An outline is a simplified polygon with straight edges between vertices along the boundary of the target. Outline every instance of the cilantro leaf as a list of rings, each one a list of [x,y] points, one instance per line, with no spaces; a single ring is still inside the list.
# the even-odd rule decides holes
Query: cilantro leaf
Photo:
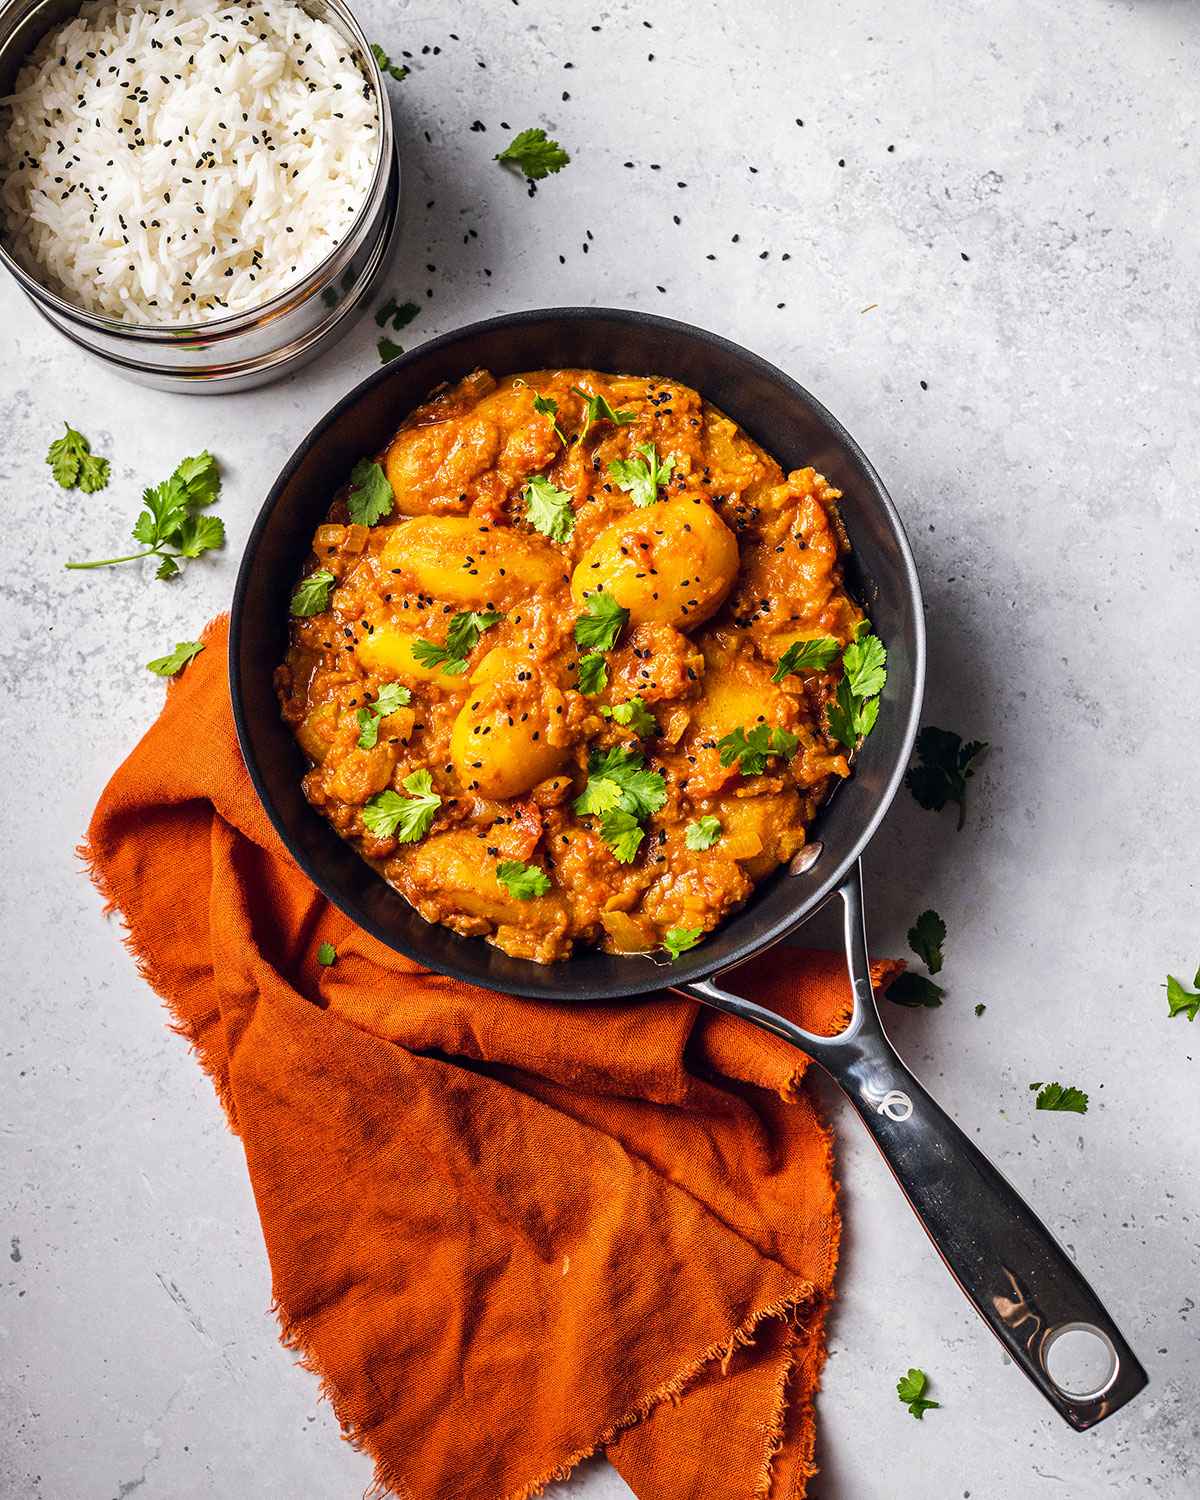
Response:
[[[540,867],[517,860],[509,860],[497,864],[495,873],[498,882],[517,900],[527,900],[546,894],[551,887],[551,881]]]
[[[1036,1108],[1040,1110],[1065,1111],[1085,1114],[1088,1108],[1088,1095],[1074,1086],[1064,1086],[1056,1082],[1044,1084],[1035,1083],[1029,1084],[1030,1090],[1039,1090],[1036,1100]]]
[[[931,974],[936,974],[941,970],[943,961],[942,947],[946,936],[946,925],[936,910],[928,909],[920,914],[906,935],[910,948],[925,964]]]
[[[539,126],[519,132],[505,149],[494,157],[495,161],[516,166],[530,182],[537,181],[561,170],[571,159],[568,153]]]
[[[781,656],[772,675],[772,682],[782,682],[786,676],[806,671],[823,671],[831,664],[839,649],[838,641],[830,635],[794,641]]]
[[[1200,969],[1198,969],[1190,990],[1178,978],[1168,974],[1166,987],[1170,1018],[1185,1013],[1189,1021],[1195,1021],[1200,1010]]]
[[[658,488],[667,484],[675,462],[674,454],[659,463],[654,443],[639,444],[636,450],[644,456],[640,459],[614,460],[608,464],[608,471],[620,489],[630,494],[635,506],[646,507],[656,502]]]
[[[105,487],[109,480],[110,464],[107,458],[92,454],[89,439],[65,422],[66,434],[50,443],[46,459],[55,479],[61,487],[68,489],[78,486],[84,493],[93,493]]]
[[[585,607],[586,613],[577,618],[574,628],[575,639],[578,645],[586,650],[605,651],[613,647],[629,618],[629,610],[619,605],[608,593],[598,590],[587,597]]]
[[[664,934],[663,945],[673,962],[685,951],[694,947],[700,942],[702,935],[702,929],[686,929],[678,927],[672,927]]]
[[[769,756],[789,757],[795,753],[799,742],[797,737],[784,729],[760,724],[748,731],[740,727],[718,740],[721,765],[727,767],[737,762],[740,773],[745,776],[763,774]]]
[[[940,811],[949,803],[956,803],[959,809],[957,828],[961,831],[965,816],[966,783],[974,776],[975,768],[973,763],[988,747],[987,742],[972,741],[965,744],[957,733],[926,725],[918,734],[915,746],[918,763],[908,770],[904,781],[919,805],[929,810]]]
[[[540,414],[549,416],[554,431],[563,445],[567,447],[567,439],[558,424],[557,418],[558,410],[558,404],[553,398],[545,397],[535,391],[533,399],[533,410]]]
[[[325,968],[333,965],[337,956],[334,946],[326,940],[318,946],[316,957],[318,964]]]
[[[859,636],[847,646],[843,653],[843,671],[855,698],[865,699],[875,697],[882,691],[886,678],[886,650],[879,638],[871,634]]]
[[[379,726],[382,720],[410,702],[411,693],[408,687],[397,682],[388,682],[381,687],[374,703],[358,709],[356,716],[360,731],[357,746],[363,749],[373,749],[377,743]]]
[[[589,788],[594,780],[609,781],[616,784],[621,794],[618,805],[638,817],[645,817],[662,809],[667,797],[665,781],[662,773],[646,769],[644,757],[640,751],[625,747],[615,747],[603,752],[592,752],[589,758]],[[586,811],[579,808],[577,802],[576,811]]]
[[[176,643],[173,651],[168,654],[150,661],[146,665],[151,672],[163,677],[173,676],[179,673],[185,665],[206,648],[202,643],[194,641],[185,641]]]
[[[611,847],[618,862],[627,864],[632,862],[645,835],[643,829],[634,815],[620,808],[604,813],[601,819],[600,828],[601,837]]]
[[[505,619],[503,613],[495,611],[464,611],[456,614],[450,619],[445,646],[419,638],[413,642],[412,652],[417,661],[426,666],[441,666],[443,673],[450,675],[462,675],[467,669],[466,657],[477,644],[481,633]]]
[[[390,327],[394,331],[400,331],[410,323],[419,315],[420,309],[419,305],[410,301],[403,304],[398,304],[394,295],[375,312],[375,320],[378,327],[383,328]]]
[[[386,364],[404,353],[404,347],[385,336],[377,340],[377,351],[379,355],[381,364]]]
[[[641,738],[658,733],[658,722],[645,706],[643,699],[639,695],[611,707],[602,706],[600,710],[602,716],[609,718],[621,726],[630,728],[635,735]]]
[[[576,798],[574,805],[575,812],[580,815],[601,815],[617,808],[622,800],[622,791],[617,782],[605,777],[593,777],[588,778],[584,791]]]
[[[553,541],[564,542],[570,538],[575,526],[575,517],[571,506],[572,492],[558,489],[544,475],[534,475],[528,482],[523,492],[528,520],[533,528]]]
[[[580,444],[585,440],[592,426],[599,420],[607,420],[618,426],[628,425],[636,421],[636,412],[614,410],[603,394],[590,395],[579,387],[572,386],[571,391],[582,398],[585,404],[584,413],[584,425],[576,435],[575,444]]]
[[[393,836],[402,843],[419,841],[428,831],[443,799],[433,791],[430,771],[422,770],[406,776],[401,784],[411,795],[406,798],[389,789],[376,794],[364,804],[361,815],[363,823],[375,837],[381,839]]]
[[[946,991],[932,980],[909,971],[903,971],[891,982],[885,992],[886,998],[894,1003],[910,1008],[939,1008]]]
[[[156,578],[169,579],[180,573],[179,560],[196,557],[223,544],[225,537],[224,525],[217,517],[196,515],[197,511],[211,504],[219,495],[221,481],[217,463],[210,453],[205,451],[181,461],[168,480],[143,490],[143,507],[132,527],[133,538],[145,548],[142,552],[87,562],[67,562],[66,568],[76,570],[113,566],[151,556],[160,558]]]
[[[370,527],[392,511],[394,504],[394,492],[385,472],[378,462],[365,458],[359,460],[352,469],[350,479],[350,489],[347,500],[348,512],[353,523]]]
[[[580,656],[578,664],[578,690],[585,695],[594,695],[604,690],[608,683],[608,668],[603,654],[598,652],[590,652]],[[607,711],[602,708],[602,713]]]
[[[290,612],[295,617],[310,617],[323,612],[328,608],[330,592],[336,580],[330,571],[323,569],[318,569],[301,580],[293,594],[290,603]]]
[[[685,843],[688,850],[699,851],[707,850],[716,843],[722,831],[720,819],[713,815],[707,815],[688,824],[685,830]]]
[[[371,43],[371,51],[382,73],[398,81],[403,81],[409,74],[409,70],[405,65],[394,64],[380,45],[376,43]]]
[[[925,1411],[939,1408],[941,1403],[927,1398],[924,1394],[928,1385],[928,1378],[925,1372],[917,1368],[910,1368],[905,1376],[900,1377],[896,1387],[899,1400],[906,1405],[911,1415],[918,1420],[922,1419]]]

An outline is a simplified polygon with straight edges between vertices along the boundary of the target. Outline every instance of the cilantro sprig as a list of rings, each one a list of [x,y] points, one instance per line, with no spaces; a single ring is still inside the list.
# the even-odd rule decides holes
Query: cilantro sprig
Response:
[[[369,705],[358,708],[356,716],[360,731],[357,744],[361,749],[373,749],[377,744],[379,726],[383,718],[408,705],[411,699],[411,690],[399,682],[388,682],[381,687],[374,702]]]
[[[1185,1014],[1190,1022],[1194,1022],[1200,1012],[1200,968],[1198,968],[1190,990],[1180,979],[1168,974],[1166,983],[1169,1017]]]
[[[529,182],[539,181],[550,175],[558,172],[570,162],[571,158],[565,149],[556,141],[548,136],[543,128],[536,127],[520,131],[505,149],[495,155],[494,159],[500,163],[517,167]]]
[[[364,458],[356,462],[351,472],[347,506],[351,521],[356,524],[371,527],[392,511],[394,504],[394,492],[383,468],[378,462]]]
[[[636,420],[636,412],[615,410],[604,395],[599,393],[591,395],[579,387],[572,386],[570,390],[584,400],[584,422],[574,441],[576,445],[582,444],[594,424],[601,420],[606,420],[617,426],[629,425]]]
[[[965,817],[967,782],[974,776],[978,757],[989,748],[987,742],[975,741],[964,743],[957,733],[927,725],[918,734],[915,744],[917,763],[906,772],[905,783],[919,805],[929,810],[940,811],[950,802],[958,805],[957,829],[962,830]]]
[[[152,660],[146,663],[147,669],[159,676],[166,677],[175,676],[192,660],[206,648],[202,643],[195,641],[185,641],[176,643],[173,651],[161,657]]]
[[[400,331],[415,319],[420,313],[419,305],[411,301],[399,304],[394,294],[375,311],[375,320],[378,327],[389,328],[393,331]]]
[[[112,566],[152,556],[161,558],[155,576],[160,579],[170,579],[180,573],[180,563],[221,546],[225,539],[224,523],[217,517],[202,512],[218,498],[221,483],[217,462],[208,451],[181,460],[168,480],[143,492],[143,508],[133,525],[132,536],[145,549],[132,554],[98,560],[66,563],[68,569],[81,570]]]
[[[927,1398],[924,1394],[928,1387],[928,1376],[923,1370],[913,1367],[899,1380],[896,1387],[898,1399],[905,1404],[909,1412],[914,1418],[921,1420],[926,1410],[940,1408],[940,1402]]]
[[[378,43],[371,43],[371,51],[382,73],[398,81],[402,81],[408,76],[410,71],[407,66],[393,63],[388,55]]]
[[[627,747],[616,747],[603,752],[593,751],[589,757],[588,778],[583,792],[574,801],[576,815],[599,815],[601,838],[609,844],[619,862],[631,863],[644,837],[643,821],[664,806],[667,796],[665,780],[662,773],[646,769],[644,756],[638,751]]]
[[[567,447],[568,441],[558,423],[558,403],[552,398],[543,396],[535,391],[533,398],[533,408],[535,412],[550,417],[553,430],[563,445]]]
[[[553,541],[564,542],[570,538],[575,526],[575,516],[571,506],[572,493],[555,487],[544,475],[535,475],[530,478],[523,491],[527,518],[533,528]]]
[[[682,953],[698,945],[702,937],[702,929],[687,929],[679,927],[672,927],[664,934],[663,944],[672,962],[678,959]]]
[[[610,707],[606,705],[600,708],[601,715],[630,730],[640,739],[658,733],[658,722],[646,706],[640,695]]]
[[[781,728],[760,724],[747,731],[742,727],[737,728],[717,741],[721,765],[727,767],[737,763],[740,773],[745,776],[761,774],[765,771],[768,757],[791,757],[799,745],[798,737]]]
[[[925,964],[931,974],[940,972],[943,962],[943,947],[946,937],[946,926],[944,921],[934,909],[926,909],[918,917],[907,933],[907,940],[911,949]]]
[[[525,901],[545,894],[551,889],[551,881],[540,867],[516,859],[498,863],[495,871],[497,880],[514,898]]]
[[[405,352],[403,346],[384,336],[376,342],[381,364],[387,364]]]
[[[847,645],[842,654],[843,673],[838,685],[835,698],[826,708],[826,721],[832,737],[852,752],[871,731],[877,720],[879,709],[879,697],[886,680],[886,650],[878,637],[866,632]]]
[[[585,695],[590,696],[600,693],[607,687],[609,678],[607,663],[602,653],[593,651],[581,655],[578,662],[578,690]]]
[[[412,651],[414,658],[424,666],[441,666],[442,672],[448,675],[461,675],[466,671],[468,655],[478,642],[481,633],[505,619],[503,613],[495,611],[465,611],[455,614],[450,621],[445,645],[419,638],[414,641]]]
[[[653,442],[636,445],[641,458],[613,460],[608,465],[608,471],[621,490],[630,494],[635,507],[646,507],[656,502],[658,489],[667,484],[675,463],[674,454],[670,455],[660,462]]]
[[[703,851],[712,847],[720,837],[722,830],[721,820],[714,815],[706,815],[688,824],[685,830],[685,844],[688,849],[694,851]]]
[[[1036,1106],[1037,1110],[1046,1110],[1078,1113],[1083,1115],[1088,1109],[1088,1095],[1076,1087],[1063,1085],[1057,1082],[1046,1083],[1034,1082],[1029,1085],[1030,1091],[1037,1091]]]
[[[781,682],[789,675],[797,675],[804,671],[823,671],[831,664],[839,649],[839,643],[834,637],[825,636],[793,641],[781,656],[772,675],[772,682]]]
[[[336,581],[334,575],[326,569],[318,569],[303,578],[294,591],[290,603],[290,612],[294,617],[305,618],[322,613],[328,608],[331,589]]]
[[[390,789],[378,793],[364,804],[361,815],[364,824],[374,837],[381,839],[393,836],[401,843],[416,842],[426,835],[442,802],[441,796],[433,791],[431,774],[427,769],[410,773],[401,784],[410,795],[405,797]]]
[[[92,453],[88,438],[65,422],[66,433],[50,444],[46,459],[58,484],[65,489],[79,488],[85,493],[94,493],[105,487],[109,481],[110,463],[107,458]]]
[[[600,589],[588,596],[585,603],[585,613],[576,620],[574,628],[575,639],[578,645],[588,651],[604,651],[612,649],[629,618],[629,610],[618,604],[613,597]]]

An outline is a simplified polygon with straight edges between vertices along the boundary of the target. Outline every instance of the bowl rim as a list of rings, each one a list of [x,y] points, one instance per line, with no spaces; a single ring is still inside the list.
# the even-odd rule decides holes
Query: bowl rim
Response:
[[[418,358],[499,329],[518,329],[550,319],[641,324],[687,336],[752,364],[816,414],[863,468],[897,543],[897,571],[913,607],[912,688],[891,771],[870,812],[851,838],[849,849],[825,871],[819,884],[800,904],[718,961],[707,960],[703,943],[663,969],[662,990],[712,977],[770,948],[797,928],[838,889],[883,821],[904,779],[919,726],[925,685],[927,649],[923,597],[911,547],[898,512],[876,469],[843,424],[799,382],[769,361],[724,336],[686,322],[634,309],[571,306],[528,309],[476,321],[428,340],[369,374],[331,406],[299,443],[275,479],[248,534],[233,591],[227,659],[232,710],[243,761],[259,801],[288,853],[318,890],[358,926],[391,950],[464,982],[536,999],[628,999],[648,993],[645,982],[633,980],[605,985],[604,990],[581,992],[579,984],[526,983],[517,972],[489,985],[488,980],[400,942],[386,926],[327,881],[304,850],[292,838],[253,755],[240,666],[243,605],[253,581],[255,556],[274,510],[295,472],[340,416],[372,389]],[[753,907],[753,892],[747,903],[731,914],[723,926],[735,923]],[[571,958],[558,965],[535,967],[571,969]]]
[[[218,342],[273,322],[307,301],[349,257],[346,253],[378,210],[381,194],[385,197],[396,151],[390,101],[383,76],[370,44],[346,0],[292,0],[311,14],[310,7],[335,12],[350,30],[359,61],[376,96],[379,125],[379,149],[366,195],[341,240],[304,277],[259,305],[199,323],[142,324],[94,313],[69,301],[39,280],[15,257],[0,234],[0,261],[31,299],[63,319],[83,325],[99,333],[145,345]],[[20,0],[0,0],[0,22],[13,22],[17,17]],[[23,14],[33,13],[44,0],[31,0]],[[49,34],[48,30],[39,37],[35,47]],[[85,0],[77,0],[76,15]]]

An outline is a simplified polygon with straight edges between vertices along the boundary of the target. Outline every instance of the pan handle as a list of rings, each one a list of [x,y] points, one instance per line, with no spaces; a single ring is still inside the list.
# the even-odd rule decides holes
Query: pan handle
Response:
[[[1148,1382],[1145,1372],[1112,1319],[1066,1253],[1002,1175],[941,1108],[896,1054],[881,1025],[870,978],[862,906],[861,874],[857,863],[838,891],[844,908],[847,963],[854,995],[852,1021],[837,1037],[820,1037],[706,979],[680,987],[695,998],[748,1020],[799,1046],[831,1075],[854,1105],[951,1274],[1013,1360],[1074,1429],[1084,1431],[1127,1404]]]

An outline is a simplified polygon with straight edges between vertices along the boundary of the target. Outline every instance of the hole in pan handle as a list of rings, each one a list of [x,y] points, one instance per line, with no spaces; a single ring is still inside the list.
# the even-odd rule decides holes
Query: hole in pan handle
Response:
[[[942,1109],[900,1059],[883,1030],[870,980],[862,905],[861,873],[857,862],[838,891],[843,903],[847,963],[855,1001],[847,1029],[834,1037],[818,1037],[750,1000],[722,989],[717,978],[679,986],[692,997],[747,1020],[795,1044],[822,1066],[849,1097],[953,1277],[1014,1361],[1072,1427],[1083,1432],[1121,1408],[1148,1383],[1145,1372],[1112,1319],[1067,1254],[1016,1191]]]

